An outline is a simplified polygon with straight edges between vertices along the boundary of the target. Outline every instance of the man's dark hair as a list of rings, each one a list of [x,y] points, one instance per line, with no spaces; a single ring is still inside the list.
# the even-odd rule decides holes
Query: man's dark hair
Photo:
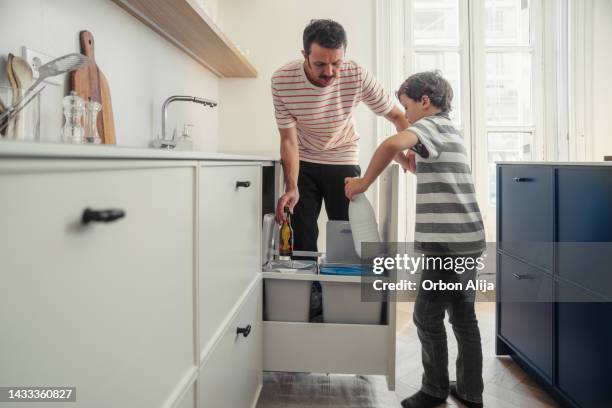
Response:
[[[347,37],[344,28],[338,23],[329,19],[315,19],[317,20],[312,20],[304,30],[303,37],[303,44],[304,50],[308,56],[311,51],[311,47],[312,43],[316,43],[325,48],[332,49],[338,49],[342,47],[346,50],[347,44]]]
[[[414,74],[405,80],[397,92],[398,97],[403,94],[415,101],[420,102],[423,96],[427,95],[434,106],[440,109],[444,112],[448,112],[452,109],[451,104],[453,97],[453,91],[449,82],[441,75],[439,71],[428,71]]]

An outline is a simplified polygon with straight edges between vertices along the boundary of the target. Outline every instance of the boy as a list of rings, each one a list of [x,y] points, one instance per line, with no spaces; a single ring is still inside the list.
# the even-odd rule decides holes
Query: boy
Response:
[[[485,248],[485,239],[482,219],[475,196],[467,155],[462,137],[449,118],[453,93],[450,84],[437,72],[422,72],[410,76],[401,86],[397,94],[405,110],[406,117],[412,126],[385,140],[377,149],[363,178],[345,178],[345,195],[350,199],[356,194],[364,192],[393,159],[417,176],[415,249],[430,257],[477,257]],[[473,302],[465,299],[461,293],[453,294],[435,292],[427,293],[420,287],[416,300],[413,317],[422,347],[423,376],[421,390],[402,401],[402,407],[421,408],[434,407],[445,402],[449,393],[468,407],[483,407],[482,355],[480,335]],[[458,343],[457,382],[448,383],[448,354],[444,321],[447,310]],[[457,280],[458,274],[433,268],[423,270],[422,280],[428,275],[450,281]],[[475,275],[473,270],[466,275]]]

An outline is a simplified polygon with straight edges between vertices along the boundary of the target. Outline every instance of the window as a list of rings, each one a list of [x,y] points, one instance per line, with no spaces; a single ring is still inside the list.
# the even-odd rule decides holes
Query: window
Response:
[[[437,69],[450,81],[455,94],[451,118],[463,132],[470,155],[478,199],[485,222],[489,239],[494,238],[496,194],[496,161],[518,161],[542,159],[541,150],[543,136],[539,119],[543,103],[539,89],[541,78],[536,67],[541,66],[540,40],[536,30],[541,12],[538,0],[412,0],[407,2],[406,19],[406,76],[419,71]]]
[[[417,0],[412,2],[413,8],[413,26],[411,50],[411,69],[407,73],[438,69],[443,72],[453,88],[454,94],[453,109],[450,116],[460,128],[464,122],[462,116],[462,82],[461,78],[462,70],[461,64],[462,44],[459,31],[459,0]]]
[[[416,1],[414,4],[414,41],[415,45],[458,45],[458,7],[457,0],[434,0],[432,1]]]

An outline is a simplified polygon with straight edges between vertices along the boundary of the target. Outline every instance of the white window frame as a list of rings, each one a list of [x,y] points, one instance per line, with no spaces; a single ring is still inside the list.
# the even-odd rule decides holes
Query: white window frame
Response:
[[[414,41],[411,29],[404,29],[405,46],[404,51],[404,68],[405,78],[414,73],[412,69],[415,63],[415,54],[418,52],[458,52],[460,59],[459,65],[460,69],[461,88],[460,92],[461,96],[461,131],[466,135],[471,135],[472,124],[470,118],[470,91],[468,86],[470,77],[469,66],[466,65],[466,59],[469,59],[469,51],[470,43],[469,32],[467,24],[462,24],[462,21],[466,21],[468,14],[468,5],[469,1],[458,0],[458,29],[459,41],[457,46],[420,46],[414,45]],[[412,24],[414,12],[414,0],[405,1],[405,25],[408,27]],[[470,163],[472,160],[472,139],[466,136],[465,141]]]
[[[568,97],[568,129],[569,161],[577,161],[601,160],[595,157],[593,131],[593,83],[592,72],[593,58],[593,18],[594,7],[593,0],[570,1],[568,5],[568,58],[570,62],[568,68],[568,82],[569,86]]]
[[[472,153],[475,160],[472,163],[474,181],[488,238],[492,241],[496,234],[496,207],[489,202],[489,179],[487,138],[490,131],[531,133],[531,161],[543,161],[545,157],[545,152],[544,87],[543,41],[542,8],[542,0],[530,0],[530,46],[489,46],[485,44],[484,32],[476,32],[480,29],[484,31],[485,24],[484,17],[484,0],[470,0],[470,18],[472,34],[472,89],[473,113],[472,117],[474,133],[472,133],[473,147]],[[531,86],[533,121],[531,126],[491,126],[486,123],[486,51],[524,52],[528,51],[532,54],[531,65],[532,73]]]
[[[492,241],[496,235],[495,208],[489,201],[489,185],[487,135],[487,131],[504,131],[532,133],[532,161],[540,161],[545,159],[545,133],[544,82],[545,78],[543,52],[543,11],[542,0],[530,0],[530,46],[486,46],[484,37],[485,19],[484,13],[485,9],[484,0],[458,0],[459,12],[459,45],[451,47],[441,46],[417,46],[413,44],[412,29],[405,29],[404,70],[406,76],[412,73],[415,53],[421,51],[459,51],[460,55],[461,83],[462,129],[472,169],[475,186],[483,217],[488,238]],[[532,126],[489,126],[486,122],[486,67],[485,63],[486,51],[528,51],[532,53],[532,99],[533,121]],[[413,14],[413,0],[405,2],[405,26],[411,27]]]

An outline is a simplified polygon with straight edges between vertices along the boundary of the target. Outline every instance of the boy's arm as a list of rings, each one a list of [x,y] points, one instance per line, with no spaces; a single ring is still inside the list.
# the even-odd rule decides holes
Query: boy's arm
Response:
[[[409,171],[414,174],[416,174],[416,166],[415,151],[410,150],[405,153],[402,151],[397,154],[393,159],[402,166],[404,172]]]
[[[416,135],[409,131],[402,131],[388,138],[377,148],[363,177],[364,178],[345,178],[345,194],[350,200],[356,194],[365,192],[399,152],[409,149],[418,143],[418,139]]]
[[[406,117],[404,113],[398,106],[394,106],[390,112],[385,115],[385,118],[393,124],[398,132],[402,132],[410,126],[410,123]]]

